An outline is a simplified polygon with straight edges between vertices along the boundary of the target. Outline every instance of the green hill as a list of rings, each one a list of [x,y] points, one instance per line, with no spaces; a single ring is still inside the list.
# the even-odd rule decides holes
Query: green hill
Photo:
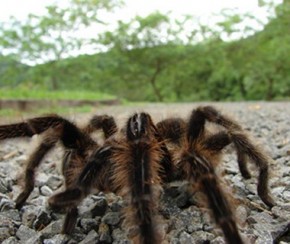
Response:
[[[246,38],[230,42],[225,42],[218,38],[210,39],[196,45],[166,44],[148,47],[125,50],[116,47],[107,52],[93,55],[81,55],[77,57],[30,67],[16,62],[6,57],[0,57],[0,86],[36,88],[46,90],[86,90],[109,94],[132,101],[186,101],[209,100],[274,100],[290,98],[290,60],[289,56],[290,50],[290,38],[289,34],[290,18],[289,10],[281,9],[277,6],[277,18],[272,19],[260,32]]]

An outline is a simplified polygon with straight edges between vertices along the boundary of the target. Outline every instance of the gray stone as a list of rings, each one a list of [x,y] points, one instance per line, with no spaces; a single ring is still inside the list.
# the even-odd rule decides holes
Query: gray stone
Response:
[[[219,237],[216,238],[211,241],[210,244],[226,244],[226,242],[224,238],[219,236]]]
[[[272,193],[276,198],[280,198],[283,197],[283,192],[285,189],[286,188],[282,186],[278,186],[278,187],[273,188],[271,192],[272,192]]]
[[[248,211],[245,206],[241,205],[239,205],[235,211],[235,215],[238,222],[240,224],[243,226],[246,224],[247,219],[248,215]]]
[[[40,208],[39,210],[38,208],[38,212],[35,220],[33,224],[34,229],[40,230],[44,228],[46,226],[51,222],[51,219],[50,212],[49,212],[45,209],[44,208]]]
[[[6,227],[0,227],[0,242],[3,241],[11,236],[12,235],[11,231],[12,232],[10,228]]]
[[[43,185],[40,189],[40,194],[44,196],[50,196],[54,193],[53,192],[47,185]]]
[[[1,218],[2,217],[6,217],[12,220],[16,223],[20,223],[21,219],[20,215],[18,210],[12,209],[5,211],[0,213]]]
[[[4,177],[6,178],[2,177],[4,178],[1,177],[0,180],[0,192],[6,194],[12,191],[12,180],[10,178]]]
[[[123,207],[123,203],[120,201],[116,201],[118,202],[113,202],[110,207],[113,212],[120,212]]]
[[[260,230],[257,232],[258,237],[256,241],[255,240],[255,244],[271,244],[273,243],[273,239],[271,235],[268,231],[264,230]],[[258,229],[260,229],[259,227]]]
[[[113,244],[130,244],[133,243],[128,240],[115,240],[114,239]]]
[[[180,244],[179,238],[172,238],[170,242],[170,244]]]
[[[177,216],[181,213],[181,209],[178,207],[177,206],[173,199],[174,198],[169,197],[165,194],[164,193],[160,201],[161,203],[159,207],[161,209],[159,210],[160,214],[162,214],[164,218],[169,219],[172,217]]]
[[[272,227],[270,230],[271,235],[274,240],[277,240],[290,230],[290,222],[288,221],[286,221],[282,223],[278,223],[273,226]]]
[[[108,207],[108,204],[106,199],[105,198],[101,198],[97,200],[95,204],[90,210],[93,218],[97,216],[103,216],[105,213]]]
[[[1,197],[0,204],[0,212],[1,212],[13,209],[15,208],[15,202],[10,199],[2,198]]]
[[[33,228],[33,224],[37,217],[38,208],[41,208],[39,207],[31,206],[31,205],[29,206],[24,206],[22,209],[22,223],[30,228]]]
[[[206,222],[202,220],[203,216],[200,211],[197,207],[192,206],[180,213],[175,217],[172,216],[170,220],[170,229],[173,229],[181,231],[185,231],[189,233],[192,233],[199,230],[202,230],[204,225]]]
[[[125,243],[129,243],[129,241],[127,237],[126,232],[120,229],[121,228],[115,228],[117,229],[113,229],[112,233],[113,241],[114,239],[113,243],[115,244],[120,243],[118,244]]]
[[[37,234],[31,237],[25,242],[22,243],[27,244],[33,244],[31,243],[36,244],[41,244],[43,243],[43,239],[44,239],[41,233],[38,232]]]
[[[268,224],[272,221],[272,217],[267,213],[263,212],[261,213],[257,213],[248,217],[248,223],[249,223],[256,224],[254,223],[263,224]]]
[[[51,239],[47,239],[43,240],[43,244],[66,244],[69,240],[70,239],[67,235],[61,234],[57,234],[59,235],[56,235],[52,238]]]
[[[49,178],[48,174],[44,172],[39,172],[36,178],[35,182],[35,186],[40,187],[44,186],[44,184],[45,186]]]
[[[42,196],[38,194],[39,195],[35,197],[37,198],[31,200],[30,203],[36,206],[45,206],[47,202],[47,197],[43,196]]]
[[[55,235],[60,233],[62,229],[63,221],[64,220],[56,220],[58,221],[54,221],[50,223],[50,224],[40,231],[44,237],[44,238],[48,239],[53,237]]]
[[[193,237],[189,234],[185,232],[182,232],[179,237],[179,243],[182,244],[190,244],[194,243],[194,241]]]
[[[24,225],[21,225],[17,231],[16,234],[17,238],[19,238],[21,242],[25,242],[31,238],[31,236],[33,236],[37,234],[38,233],[34,230]]]
[[[84,233],[87,233],[91,231],[92,230],[97,230],[98,228],[99,223],[100,225],[100,219],[82,218],[80,220],[80,225]]]
[[[19,242],[17,238],[13,236],[12,236],[8,238],[1,243],[2,244],[19,244]]]
[[[290,201],[290,191],[288,190],[283,192],[283,197],[286,201]]]
[[[178,207],[181,208],[187,207],[192,196],[188,191],[189,184],[186,182],[187,183],[181,182],[172,182],[174,183],[170,183],[165,189],[165,194],[170,197],[174,199],[173,200]]]
[[[16,227],[14,222],[10,219],[4,216],[1,216],[0,227],[0,242],[3,241],[11,236],[14,236],[16,231]]]
[[[91,230],[87,235],[85,239],[80,242],[79,244],[93,244],[98,243],[99,239],[99,235],[98,234],[95,230]]]
[[[289,231],[290,223],[289,221],[285,221],[281,219],[273,219],[273,217],[266,213],[258,213],[248,218],[248,222],[250,223],[254,223],[253,225],[255,229],[258,234],[258,242],[260,243],[264,242],[265,243],[270,243],[276,240],[277,240],[287,232]]]
[[[105,224],[112,225],[117,225],[120,221],[120,214],[117,212],[109,212],[105,214],[105,215],[102,219],[102,220]]]
[[[104,223],[101,223],[99,227],[98,233],[99,235],[99,239],[101,242],[108,243],[112,243],[112,238],[110,234],[110,230],[108,225]]]
[[[192,233],[193,241],[190,243],[202,244],[206,242],[211,242],[215,237],[216,236],[211,233],[203,231],[198,231],[193,234]]]
[[[63,181],[61,177],[57,175],[51,175],[48,179],[46,183],[46,184],[50,189],[55,190],[56,190],[62,185]]]
[[[81,242],[84,238],[85,240],[86,234],[82,232],[82,231],[79,227],[75,227],[75,230],[74,228],[72,235],[71,233],[71,237],[74,238],[72,239],[78,242]]]
[[[186,192],[182,192],[175,198],[176,204],[179,208],[183,208],[187,206],[188,206],[188,202],[189,202],[190,195],[185,191]]]

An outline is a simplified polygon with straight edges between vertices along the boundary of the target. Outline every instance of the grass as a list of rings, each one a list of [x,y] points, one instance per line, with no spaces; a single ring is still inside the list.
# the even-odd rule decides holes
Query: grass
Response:
[[[56,100],[71,100],[69,99],[76,100],[103,100],[116,99],[116,97],[112,95],[98,92],[79,90],[81,91],[62,90],[56,91],[52,91],[33,89],[18,89],[20,88],[12,89],[2,89],[4,88],[0,89],[0,98],[3,99],[36,99],[43,100],[41,99]]]
[[[15,117],[21,117],[23,116],[28,117],[39,116],[47,114],[63,114],[63,115],[67,114],[86,113],[92,112],[95,108],[92,106],[84,105],[86,106],[72,107],[58,107],[58,106],[43,108],[35,109],[27,111],[23,111],[12,109],[1,109],[0,112],[0,119],[5,119]]]
[[[38,89],[18,88],[13,89],[1,88],[0,91],[0,99],[10,99],[15,100],[19,99],[30,100],[92,100],[96,101],[116,99],[118,97],[111,95],[98,92],[81,90],[80,91],[72,90],[68,90],[50,91]],[[0,109],[0,118],[20,116],[24,115],[26,116],[30,116],[48,114],[55,113],[60,114],[81,113],[85,113],[90,112],[94,109],[93,106],[87,105],[76,107],[57,106],[57,103],[56,103],[50,107],[45,107],[24,111],[7,108]]]

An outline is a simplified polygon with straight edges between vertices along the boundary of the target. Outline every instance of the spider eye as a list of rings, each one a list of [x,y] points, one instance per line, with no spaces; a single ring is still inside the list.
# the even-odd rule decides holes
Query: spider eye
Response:
[[[128,120],[127,127],[127,135],[128,139],[133,140],[138,139],[145,135],[147,130],[148,122],[148,115],[144,113],[137,113],[139,114],[135,114]]]

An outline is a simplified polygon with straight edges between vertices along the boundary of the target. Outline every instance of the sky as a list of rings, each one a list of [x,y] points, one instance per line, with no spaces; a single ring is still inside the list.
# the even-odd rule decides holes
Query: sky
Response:
[[[250,12],[262,17],[266,14],[262,9],[258,8],[258,0],[187,0],[125,0],[126,7],[122,10],[115,14],[121,19],[133,17],[137,14],[143,16],[148,14],[157,10],[164,12],[172,11],[174,15],[190,14],[200,16],[204,16],[220,12],[221,9],[228,8],[236,8],[242,12]],[[22,19],[30,13],[40,14],[45,12],[45,6],[55,2],[61,4],[67,1],[65,0],[59,0],[55,1],[49,0],[10,0],[6,1],[0,1],[0,21],[8,20],[9,16],[13,16]]]
[[[176,18],[183,15],[191,15],[205,19],[206,23],[210,23],[213,18],[206,18],[209,16],[220,13],[222,9],[235,9],[239,12],[244,13],[250,13],[259,18],[262,22],[266,23],[267,10],[258,7],[258,0],[124,0],[126,6],[117,11],[107,19],[101,19],[108,23],[116,23],[116,20],[121,20],[128,21],[137,15],[146,16],[149,14],[158,10],[162,13],[171,12],[171,17]],[[39,15],[46,14],[45,6],[56,3],[62,5],[66,4],[69,0],[10,0],[6,1],[2,0],[0,3],[0,23],[8,21],[10,16],[12,16],[20,20],[24,20],[28,14],[33,13],[31,14]],[[75,34],[88,37],[96,32],[88,30],[83,30],[79,33]],[[83,50],[81,53],[90,53],[96,51],[89,48]],[[257,26],[256,31],[262,28]],[[282,0],[274,0],[278,2]]]

